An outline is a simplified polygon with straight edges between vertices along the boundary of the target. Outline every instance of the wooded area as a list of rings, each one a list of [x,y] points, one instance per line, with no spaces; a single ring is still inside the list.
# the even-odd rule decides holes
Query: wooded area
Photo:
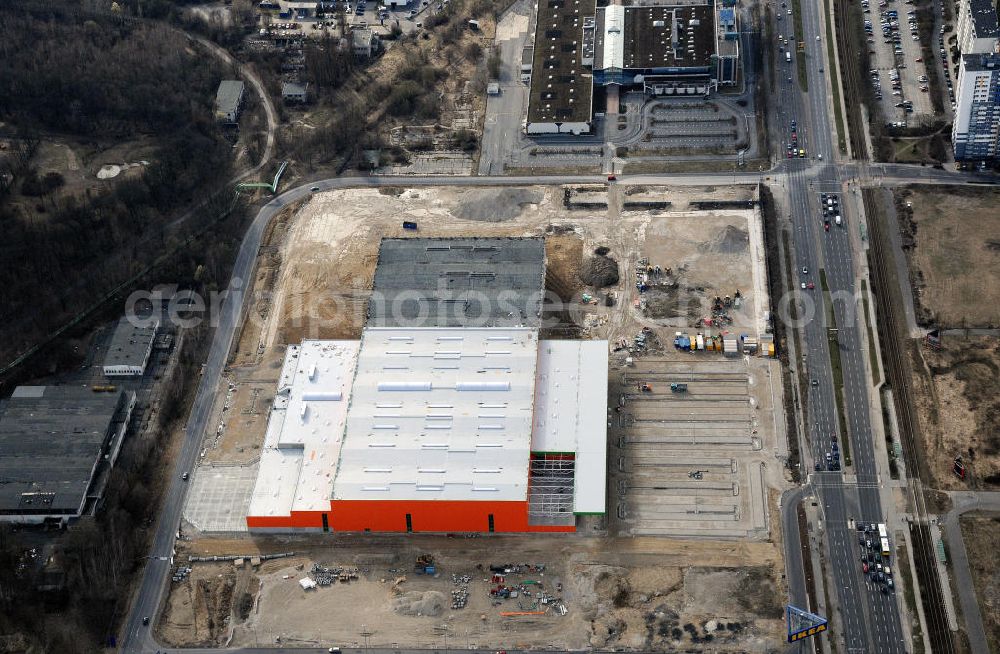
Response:
[[[0,5],[0,141],[7,143],[6,155],[18,174],[0,198],[0,360],[3,364],[158,258],[164,257],[155,273],[142,280],[145,286],[168,281],[204,295],[226,282],[248,212],[242,204],[224,215],[233,203],[224,183],[232,174],[232,146],[213,119],[212,108],[219,79],[233,75],[176,31],[93,11],[75,12],[90,0],[66,1],[46,9],[19,3]],[[28,535],[0,526],[0,651],[92,653],[106,646],[128,606],[130,585],[148,550],[148,534],[157,510],[170,424],[182,419],[211,333],[203,326],[182,333],[176,366],[162,382],[165,388],[149,430],[129,435],[109,479],[102,509],[95,518],[83,518],[64,533],[51,535],[55,556],[65,574],[65,584],[42,592],[38,563],[26,554]],[[54,171],[37,167],[34,155],[40,142],[72,143],[77,149],[98,152],[133,140],[153,144],[148,164],[114,180],[101,181],[88,174],[86,188],[70,189]],[[20,371],[23,382],[75,357],[69,338],[61,338]],[[189,219],[190,229],[169,227],[187,208],[205,201]],[[113,320],[121,309],[108,303],[87,320]],[[125,0],[122,5],[167,6],[162,0]],[[80,323],[80,337],[93,325]]]
[[[167,28],[122,22],[86,20],[78,25],[58,16],[46,17],[0,9],[0,119],[14,126],[13,142],[39,140],[52,135],[98,144],[153,137],[157,148],[143,174],[109,182],[96,182],[80,194],[56,193],[59,180],[29,166],[14,181],[14,188],[40,201],[16,204],[0,199],[0,289],[0,361],[6,361],[129,276],[167,245],[164,227],[186,205],[202,197],[231,174],[231,148],[213,121],[212,110],[217,84],[227,73],[214,59],[195,51],[184,36]]]

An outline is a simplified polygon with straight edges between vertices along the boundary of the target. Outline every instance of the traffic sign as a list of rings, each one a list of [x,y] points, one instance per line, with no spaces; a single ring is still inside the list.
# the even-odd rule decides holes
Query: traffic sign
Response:
[[[828,624],[828,620],[820,616],[798,608],[788,604],[786,608],[787,632],[787,643],[795,642],[818,634],[827,630]]]

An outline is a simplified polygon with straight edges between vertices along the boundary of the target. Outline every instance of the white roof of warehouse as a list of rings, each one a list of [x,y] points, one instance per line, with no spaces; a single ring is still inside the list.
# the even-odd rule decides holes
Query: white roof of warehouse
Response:
[[[333,489],[333,499],[395,500],[469,500],[522,501],[526,500],[536,362],[538,351],[537,331],[529,328],[367,328],[363,335],[346,427]]]
[[[605,7],[605,30],[603,42],[603,69],[621,69],[625,67],[624,60],[625,6],[613,4]]]
[[[335,473],[345,422],[351,382],[360,345],[358,341],[304,341],[301,345],[288,347],[271,411],[259,466],[258,476],[251,499],[249,516],[287,516],[292,511],[312,511],[329,510],[330,487]]]
[[[288,348],[272,406],[249,516],[287,516],[293,511],[326,511],[332,499],[459,500],[525,501],[530,452],[575,453],[574,513],[605,512],[608,350],[606,341],[539,341],[533,328],[368,328],[360,341],[309,341]]]
[[[542,341],[539,347],[536,382],[534,425],[531,450],[535,452],[562,453],[575,453],[574,486],[574,513],[605,513],[607,431],[608,341]]]

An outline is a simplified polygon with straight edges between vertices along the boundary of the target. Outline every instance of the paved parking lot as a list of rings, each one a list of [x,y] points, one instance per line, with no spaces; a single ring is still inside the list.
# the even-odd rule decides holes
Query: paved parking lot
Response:
[[[242,466],[221,466],[203,465],[198,467],[189,480],[190,486],[183,515],[185,520],[201,532],[247,532],[245,519],[257,474],[257,464]]]
[[[728,104],[711,99],[691,98],[679,98],[672,100],[654,100],[642,107],[642,125],[641,138],[630,140],[630,144],[640,153],[642,149],[667,147],[710,150],[714,152],[727,151],[734,153],[748,146],[747,119]]]
[[[921,47],[917,35],[916,10],[911,0],[900,2],[893,0],[859,0],[864,10],[865,28],[868,38],[868,46],[872,55],[871,62],[870,79],[877,94],[881,95],[883,111],[887,122],[912,124],[921,118],[934,116],[927,88],[925,63],[921,58]]]
[[[768,517],[764,443],[759,426],[764,411],[753,397],[764,389],[754,382],[746,361],[704,357],[697,360],[656,357],[642,358],[623,371],[619,383],[620,411],[616,411],[612,458],[612,492],[620,530],[631,535],[695,536],[709,538],[766,538]],[[671,383],[687,384],[686,392],[672,392]],[[753,360],[753,367],[767,366],[769,362]]]

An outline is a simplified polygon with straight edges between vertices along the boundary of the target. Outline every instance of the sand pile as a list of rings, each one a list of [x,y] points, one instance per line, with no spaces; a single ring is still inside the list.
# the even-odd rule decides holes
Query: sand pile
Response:
[[[394,599],[393,604],[394,611],[402,615],[419,616],[439,616],[444,611],[446,599],[443,593],[436,591],[409,591]]]
[[[704,249],[707,251],[725,254],[737,254],[745,252],[748,248],[749,236],[747,231],[731,225],[727,225],[712,241],[708,243]]]

